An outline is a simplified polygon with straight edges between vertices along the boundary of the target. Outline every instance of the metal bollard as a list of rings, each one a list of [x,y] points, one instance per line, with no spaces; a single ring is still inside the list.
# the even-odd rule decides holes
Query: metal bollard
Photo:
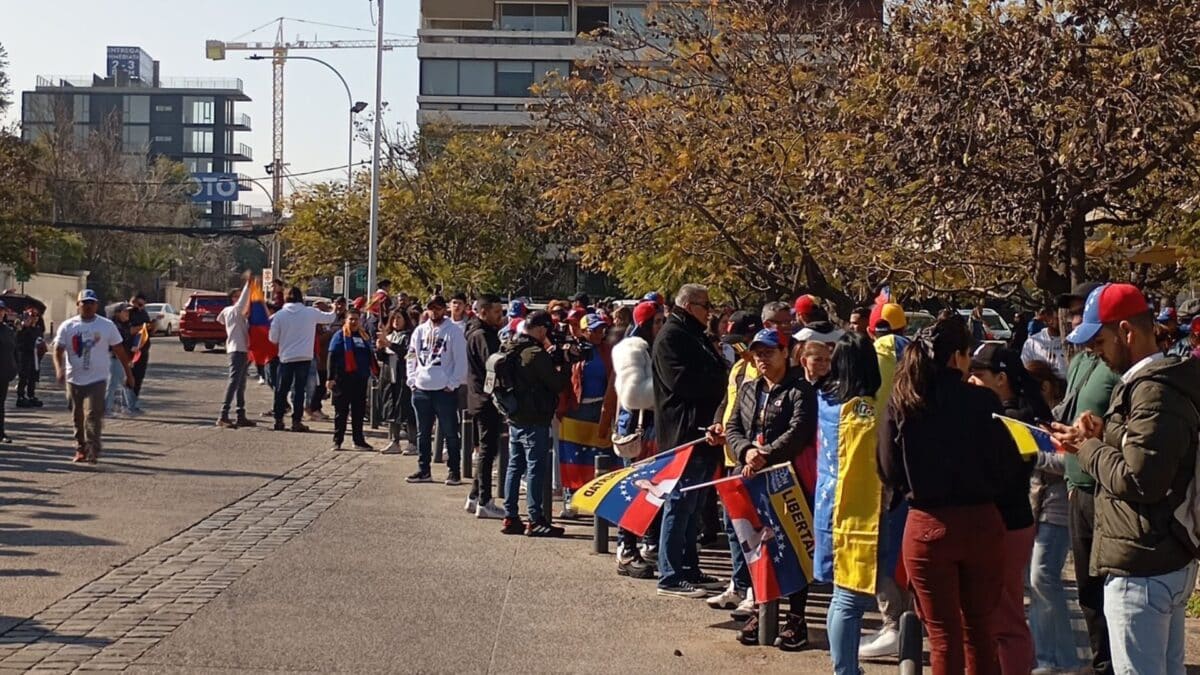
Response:
[[[597,515],[593,515],[593,552],[596,554],[607,554],[609,551],[609,526],[607,521]],[[609,455],[599,454],[594,457],[594,464],[595,476],[599,477],[609,472],[609,463],[610,459]]]
[[[474,422],[470,415],[464,410],[460,411],[461,419],[460,431],[461,439],[461,461],[462,477],[465,479],[472,479],[474,475],[475,449],[475,429]]]
[[[370,428],[377,429],[380,427],[381,409],[382,390],[379,378],[375,377],[371,377],[369,381],[369,402]]]
[[[762,646],[773,646],[777,637],[779,616],[778,611],[778,600],[771,600],[773,601],[759,604],[758,609],[758,644]]]
[[[920,675],[923,669],[923,646],[922,623],[913,611],[902,613],[899,623],[899,645],[900,671],[901,675]]]

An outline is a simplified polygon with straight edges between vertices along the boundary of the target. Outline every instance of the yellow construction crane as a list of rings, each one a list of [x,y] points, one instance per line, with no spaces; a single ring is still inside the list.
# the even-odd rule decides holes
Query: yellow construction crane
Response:
[[[271,170],[273,210],[277,216],[282,210],[283,172],[283,132],[284,86],[283,69],[290,50],[361,48],[375,48],[375,40],[297,40],[293,42],[284,42],[284,22],[287,17],[280,17],[270,23],[278,23],[275,42],[230,42],[215,40],[206,40],[206,57],[211,60],[224,60],[228,51],[242,51],[255,52],[270,51],[273,64],[273,149]],[[416,47],[418,41],[414,38],[383,40],[383,49]],[[336,70],[329,66],[344,84],[344,80]],[[306,23],[313,23],[295,19],[291,20]]]

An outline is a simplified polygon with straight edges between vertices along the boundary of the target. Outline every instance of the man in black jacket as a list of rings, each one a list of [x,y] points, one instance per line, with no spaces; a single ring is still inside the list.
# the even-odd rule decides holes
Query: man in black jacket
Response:
[[[10,382],[17,376],[16,345],[16,333],[11,325],[9,312],[4,303],[0,300],[0,443],[11,443],[11,439],[6,435],[5,426],[5,411],[7,394]]]
[[[698,441],[677,487],[664,506],[659,555],[660,571],[658,595],[696,598],[705,597],[705,590],[721,590],[725,583],[703,573],[699,567],[697,540],[701,523],[697,509],[705,490],[682,493],[677,489],[709,480],[723,457],[721,448],[701,440],[701,430],[709,426],[724,396],[727,375],[725,363],[705,333],[711,309],[707,287],[687,283],[676,294],[675,306],[655,342],[652,355],[654,375],[656,435],[659,449],[665,451],[693,441]]]
[[[134,385],[132,389],[135,399],[134,410],[138,413],[142,412],[140,407],[141,391],[145,377],[150,357],[151,340],[149,336],[154,333],[154,325],[145,309],[147,302],[146,296],[139,291],[130,299],[129,303],[132,307],[129,315],[129,325],[131,334],[135,334],[140,331],[143,324],[150,324],[147,328],[147,336],[144,343],[140,348],[141,355],[132,367],[134,378]]]
[[[486,376],[486,363],[489,357],[500,350],[499,329],[505,323],[502,299],[492,294],[481,295],[475,304],[475,317],[468,321],[466,334],[468,370],[468,398],[466,412],[474,420],[478,432],[480,459],[472,488],[466,504],[466,510],[480,518],[504,518],[504,509],[492,501],[492,472],[494,463],[499,451],[500,436],[502,431],[502,420],[489,394],[484,391]]]
[[[529,314],[525,321],[525,330],[506,346],[506,369],[511,373],[512,389],[515,395],[516,409],[509,417],[510,461],[506,476],[505,515],[502,532],[506,534],[519,534],[523,532],[528,536],[562,537],[564,529],[551,525],[543,512],[541,500],[551,457],[550,427],[557,405],[559,395],[570,383],[570,369],[563,359],[554,359],[545,348],[547,336],[553,325],[550,314],[539,309]],[[527,527],[523,527],[519,515],[519,497],[521,476],[526,476],[527,508],[530,521]]]

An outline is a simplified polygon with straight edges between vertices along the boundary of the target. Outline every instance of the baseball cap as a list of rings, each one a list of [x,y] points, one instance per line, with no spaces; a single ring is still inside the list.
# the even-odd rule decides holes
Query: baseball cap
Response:
[[[426,308],[436,307],[434,306],[446,307],[447,303],[444,297],[439,294],[433,294],[426,303]]]
[[[794,303],[794,312],[797,317],[804,317],[810,314],[816,306],[816,300],[814,296],[805,294],[798,297]]]
[[[91,289],[85,289],[80,291],[77,297],[77,302],[81,303],[86,302],[99,302],[99,299],[95,292]]]
[[[644,295],[643,300],[652,302],[658,305],[662,305],[664,301],[662,295],[656,291],[652,291]]]
[[[579,303],[585,306],[590,305],[590,300],[589,296],[585,293],[580,292],[572,296],[570,299],[572,303]]]
[[[510,302],[507,313],[510,318],[518,318],[523,317],[529,312],[524,302],[518,300],[514,300]]]
[[[869,326],[873,330],[878,334],[880,323],[886,322],[890,331],[897,333],[902,333],[907,324],[907,318],[902,306],[896,303],[885,303],[885,304],[873,310]]]
[[[826,321],[819,321],[808,324],[793,336],[798,341],[804,342],[811,341],[825,343],[834,343],[841,339],[845,332]]]
[[[1067,341],[1076,345],[1085,345],[1093,340],[1104,324],[1128,319],[1148,312],[1146,299],[1139,289],[1130,284],[1111,283],[1095,288],[1088,297],[1085,304],[1082,321],[1067,337]]]
[[[978,347],[972,355],[970,368],[974,370],[986,370],[999,373],[1011,374],[1011,369],[1020,364],[1019,358],[1011,351],[1002,345],[994,343],[984,343]]]
[[[546,310],[533,310],[524,320],[524,324],[525,328],[529,328],[541,326],[549,330],[553,328],[553,321],[551,316]]]
[[[653,319],[658,314],[659,308],[656,302],[652,300],[647,300],[637,304],[634,308],[632,313],[634,324],[639,326]]]
[[[760,317],[755,313],[738,310],[730,316],[730,326],[727,332],[728,334],[745,338],[756,334],[763,329]]]
[[[132,305],[126,302],[119,302],[114,305],[112,310],[114,313],[132,309]]]
[[[751,347],[758,345],[764,345],[775,348],[786,347],[788,342],[787,337],[780,334],[776,329],[762,329],[755,334],[753,339],[750,344]]]
[[[1056,300],[1057,307],[1061,309],[1066,309],[1075,301],[1086,301],[1091,292],[1103,285],[1095,282],[1083,282],[1075,286],[1070,293],[1059,295]]]
[[[1159,323],[1167,323],[1172,320],[1177,318],[1176,308],[1171,307],[1166,307],[1157,315],[1156,320]]]
[[[589,331],[604,327],[611,325],[609,321],[603,316],[597,313],[591,313],[584,316],[581,320],[581,329],[585,331]]]

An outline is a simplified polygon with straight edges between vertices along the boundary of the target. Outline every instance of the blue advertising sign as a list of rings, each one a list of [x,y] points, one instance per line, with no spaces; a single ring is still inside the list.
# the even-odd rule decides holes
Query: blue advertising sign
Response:
[[[192,202],[233,202],[238,201],[239,188],[237,175],[233,173],[192,173],[193,189],[192,194]]]
[[[148,81],[153,79],[153,60],[148,53],[139,47],[133,46],[108,46],[106,49],[107,77],[113,77],[117,70],[123,71],[131,79]]]

